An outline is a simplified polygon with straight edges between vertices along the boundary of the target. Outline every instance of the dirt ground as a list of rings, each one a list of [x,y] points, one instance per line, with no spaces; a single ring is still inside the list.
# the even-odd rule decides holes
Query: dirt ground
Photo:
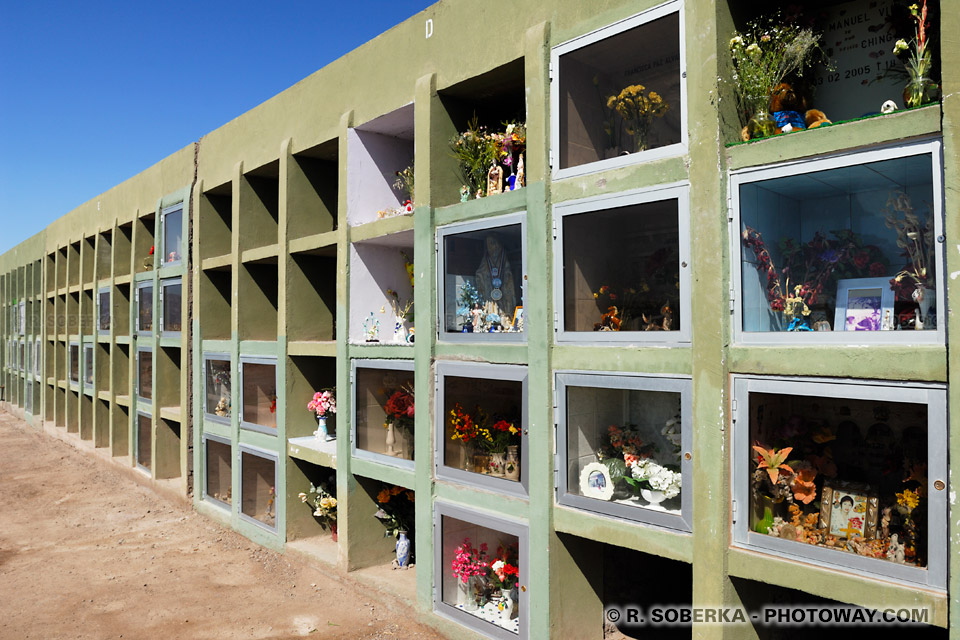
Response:
[[[170,501],[101,460],[49,435],[37,432],[6,412],[0,414],[0,639],[89,639],[273,639],[302,637],[332,639],[442,639],[433,629],[414,623],[415,613],[404,604],[334,572],[267,550],[197,514],[187,504]]]

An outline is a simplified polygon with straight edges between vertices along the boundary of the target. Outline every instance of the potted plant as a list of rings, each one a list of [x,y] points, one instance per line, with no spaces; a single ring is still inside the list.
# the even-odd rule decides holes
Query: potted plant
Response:
[[[315,486],[311,484],[307,493],[301,492],[299,496],[302,502],[310,505],[314,510],[313,514],[318,520],[324,529],[329,529],[333,540],[337,542],[337,499],[323,485]]]

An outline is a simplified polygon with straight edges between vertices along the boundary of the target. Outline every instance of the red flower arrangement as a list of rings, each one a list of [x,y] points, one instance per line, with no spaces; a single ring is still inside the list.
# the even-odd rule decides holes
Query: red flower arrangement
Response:
[[[397,428],[412,430],[414,424],[415,406],[415,397],[412,389],[404,388],[393,393],[387,401],[384,408],[388,421],[392,421]]]

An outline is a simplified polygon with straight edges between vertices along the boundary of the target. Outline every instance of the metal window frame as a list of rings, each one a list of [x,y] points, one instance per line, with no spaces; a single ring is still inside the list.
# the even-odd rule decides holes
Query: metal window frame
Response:
[[[555,373],[555,431],[556,453],[554,467],[556,471],[555,493],[558,504],[617,518],[645,523],[683,532],[691,532],[693,524],[693,412],[692,407],[693,387],[691,378],[687,376],[677,376],[568,370],[560,370]],[[681,450],[683,454],[681,462],[681,514],[671,514],[636,506],[604,501],[568,492],[568,435],[566,391],[568,387],[611,389],[679,394],[681,406]]]
[[[529,373],[527,365],[496,364],[473,362],[437,361],[434,370],[436,409],[434,413],[435,435],[435,451],[434,466],[437,479],[458,483],[462,485],[527,499],[529,495],[529,440],[528,436],[529,394]],[[445,447],[446,443],[445,420],[448,410],[444,403],[446,377],[455,377],[485,379],[495,376],[501,380],[521,382],[521,416],[520,481],[493,477],[448,466],[445,461]]]
[[[233,381],[234,375],[232,367],[233,363],[232,359],[229,353],[225,352],[208,352],[204,351],[202,354],[203,370],[202,375],[202,410],[203,420],[220,424],[230,425],[235,414],[232,409],[233,405],[234,386]],[[207,392],[207,363],[210,361],[226,361],[230,367],[231,391],[231,416],[226,418],[212,414],[207,412],[206,402]]]
[[[402,459],[375,452],[357,447],[357,369],[366,369],[388,371],[394,371],[415,372],[415,364],[414,360],[366,359],[351,359],[350,382],[351,395],[350,400],[350,442],[351,454],[352,458],[368,460],[387,465],[411,470],[415,470],[415,461]]]
[[[108,309],[108,321],[109,325],[105,330],[102,326],[102,317],[104,294],[106,294],[107,302],[108,307],[112,304],[112,293],[110,287],[102,287],[97,290],[97,334],[102,336],[109,335],[111,330],[113,317],[112,314],[112,307]]]
[[[239,442],[236,448],[237,455],[239,486],[239,499],[236,503],[236,513],[242,521],[250,523],[268,532],[278,534],[280,521],[280,506],[283,501],[275,499],[275,525],[271,527],[253,517],[243,513],[242,508],[244,495],[243,478],[243,454],[246,453],[253,456],[271,460],[274,465],[274,481],[275,495],[280,496],[278,488],[279,482],[279,455],[275,452]]]
[[[94,349],[94,344],[89,340],[85,340],[81,342],[82,358],[81,360],[83,372],[81,383],[84,393],[92,394],[95,383],[95,371],[94,366],[95,362]],[[87,372],[89,366],[90,382],[87,381]]]
[[[71,387],[75,387],[79,388],[81,377],[81,368],[80,364],[81,352],[81,346],[79,341],[69,341],[67,347],[67,371],[66,371],[68,383]],[[72,350],[75,345],[77,349],[76,359],[77,363],[77,378],[75,381],[72,377],[72,367],[74,360],[74,356]]]
[[[18,304],[18,312],[19,316],[18,325],[18,334],[22,336],[26,335],[26,300],[20,300]]]
[[[182,265],[184,252],[183,243],[184,235],[183,231],[184,211],[184,204],[182,201],[164,208],[160,211],[160,241],[159,243],[165,253],[160,256],[160,268]],[[180,257],[178,260],[171,262],[166,262],[166,253],[167,217],[176,212],[181,212],[181,221],[180,238],[181,236]]]
[[[554,299],[555,319],[554,328],[556,343],[594,344],[599,343],[628,343],[648,345],[689,346],[691,339],[692,314],[691,309],[691,276],[689,182],[679,182],[673,184],[638,189],[600,196],[596,196],[559,203],[553,206]],[[676,199],[678,210],[678,250],[680,293],[679,329],[675,331],[574,331],[565,329],[566,312],[564,301],[564,221],[567,216],[582,215],[623,207],[662,202]]]
[[[183,278],[180,276],[176,276],[159,280],[158,294],[159,298],[158,305],[159,310],[157,315],[159,326],[159,336],[164,337],[180,338],[182,331],[168,331],[166,328],[165,308],[164,304],[166,295],[167,288],[174,286],[180,286],[181,290],[181,327],[183,320],[182,305],[183,293]]]
[[[136,468],[152,477],[152,469],[154,465],[154,443],[153,439],[154,435],[154,430],[153,417],[151,413],[137,408],[135,415],[133,450],[133,456]],[[150,447],[150,455],[151,459],[149,468],[142,465],[139,457],[140,445],[140,417],[146,417],[150,422],[150,436],[151,440]]]
[[[443,518],[447,517],[474,525],[495,530],[518,537],[518,561],[519,569],[518,584],[523,587],[529,584],[530,568],[529,537],[529,528],[526,523],[488,512],[470,509],[437,498],[434,502],[433,517],[433,610],[435,614],[464,626],[485,636],[499,640],[524,640],[529,637],[530,589],[519,589],[519,633],[514,634],[494,624],[460,610],[454,606],[444,602],[442,591],[444,569],[450,568],[443,561]]]
[[[526,322],[522,332],[508,333],[465,333],[447,332],[445,321],[445,290],[444,282],[446,274],[445,263],[445,241],[448,237],[468,233],[516,225],[520,225],[521,243],[521,274],[515,274],[515,281],[519,276],[521,287],[521,301],[525,303],[527,296],[527,262],[528,258],[526,220],[526,210],[507,214],[438,226],[436,230],[435,241],[437,280],[437,342],[442,343],[461,343],[488,344],[505,343],[514,344],[527,342]]]
[[[685,26],[685,0],[672,0],[619,21],[582,35],[553,47],[550,54],[550,111],[552,115],[550,126],[550,159],[552,180],[556,180],[620,168],[671,157],[681,157],[687,154],[689,145],[687,72]],[[560,141],[560,58],[564,55],[664,17],[672,13],[678,13],[679,30],[678,34],[680,59],[680,142],[632,154],[595,161],[561,169],[559,157]]]
[[[928,492],[927,540],[928,556],[927,569],[897,564],[892,562],[789,541],[754,532],[749,529],[750,481],[753,459],[750,450],[750,398],[753,393],[835,398],[921,404],[927,407],[927,439],[928,473],[931,488],[935,479],[948,480],[946,386],[941,384],[925,384],[870,380],[770,377],[735,375],[731,377],[732,397],[736,404],[732,414],[732,453],[730,457],[731,493],[732,497],[731,546],[761,552],[834,570],[849,571],[865,577],[894,581],[946,592],[948,554],[947,524],[948,490]]]
[[[211,496],[208,492],[209,473],[208,468],[208,452],[209,442],[212,441],[226,446],[230,449],[230,453],[227,458],[229,462],[231,470],[231,486],[233,475],[233,449],[232,442],[227,438],[206,432],[202,433],[203,447],[202,481],[201,496],[202,500],[226,511],[232,511],[234,503],[231,489],[231,501],[229,504],[222,501]]]
[[[944,193],[942,141],[938,138],[909,143],[880,146],[864,151],[842,152],[808,160],[798,160],[731,171],[728,180],[728,204],[730,271],[730,294],[732,313],[733,341],[735,345],[798,345],[802,346],[904,344],[945,344],[946,333],[946,303],[944,243],[940,242],[934,251],[937,280],[937,328],[933,331],[837,331],[807,332],[743,331],[743,248],[741,240],[740,187],[773,179],[857,166],[869,163],[925,155],[931,156],[932,204],[936,238],[943,238],[944,212]]]
[[[37,380],[41,380],[43,375],[42,348],[42,342],[40,337],[35,338],[34,355],[34,374]]]
[[[136,333],[140,335],[152,335],[156,323],[155,316],[157,315],[154,297],[154,283],[153,279],[140,281],[136,283],[134,293],[135,323]],[[151,309],[151,326],[149,330],[142,329],[140,320],[141,316],[141,311],[140,304],[142,293],[146,289],[150,289]]]
[[[138,402],[153,404],[153,394],[154,396],[153,384],[156,377],[155,372],[156,360],[152,346],[142,346],[138,344],[136,348],[135,361],[135,391]],[[151,398],[146,398],[141,395],[141,372],[140,363],[141,353],[147,352],[151,354],[151,373],[150,388]]]
[[[275,436],[279,434],[280,423],[279,419],[275,428],[245,421],[243,410],[244,364],[257,364],[272,365],[274,369],[275,391],[277,395],[277,416],[279,416],[281,397],[277,380],[278,372],[278,358],[274,356],[254,356],[240,355],[238,363],[238,379],[239,385],[238,396],[239,400],[237,414],[239,421],[240,428]]]

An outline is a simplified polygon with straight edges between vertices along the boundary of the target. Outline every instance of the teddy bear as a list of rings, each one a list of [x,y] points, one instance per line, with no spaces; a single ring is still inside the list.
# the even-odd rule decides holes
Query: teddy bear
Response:
[[[775,133],[779,134],[796,130],[811,129],[832,123],[820,109],[805,109],[805,100],[800,97],[790,83],[779,83],[771,92],[769,110],[776,123]],[[741,134],[743,140],[750,140],[748,127],[744,127]]]

